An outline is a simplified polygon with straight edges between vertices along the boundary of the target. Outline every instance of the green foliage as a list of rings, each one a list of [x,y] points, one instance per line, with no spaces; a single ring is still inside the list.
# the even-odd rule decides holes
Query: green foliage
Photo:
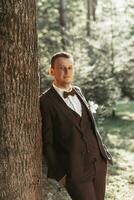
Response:
[[[134,118],[134,102],[132,101],[133,102],[129,101],[124,102],[126,101],[119,101],[117,104],[116,109],[119,116],[124,115],[124,116],[128,116],[129,113],[130,117],[130,119],[132,115]]]
[[[125,66],[127,67],[123,69],[116,74],[116,76],[120,85],[120,87],[122,91],[122,96],[124,97],[128,97],[133,100],[134,100],[134,67],[130,65],[131,66]]]
[[[74,57],[76,69],[75,83],[81,86],[87,98],[88,99],[96,101],[100,105],[104,105],[107,107],[114,105],[114,102],[119,98],[120,92],[122,92],[121,96],[127,96],[133,99],[134,94],[133,74],[134,52],[133,48],[134,38],[133,18],[134,16],[132,0],[128,1],[123,0],[121,1],[109,0],[111,1],[101,0],[99,1],[96,9],[96,21],[90,20],[90,36],[87,36],[87,11],[86,1],[74,0],[65,1],[65,7],[66,27],[61,31],[61,26],[59,20],[60,15],[59,12],[59,0],[38,0],[37,7],[38,5],[38,26],[39,48],[41,79],[41,90],[44,90],[50,83],[50,78],[48,75],[48,70],[52,54],[63,49],[62,39],[64,38],[66,51],[70,52]]]
[[[132,102],[118,102],[116,106],[116,116],[115,118],[111,117],[106,119],[103,123],[104,133],[103,138],[113,156],[114,165],[108,167],[107,188],[106,196],[106,200],[112,200],[116,199],[119,200],[123,200],[132,199],[133,195],[134,183],[134,175],[133,177],[134,171],[133,167],[134,163],[133,155],[134,149],[134,141],[133,143],[134,138],[133,134],[134,126],[134,112],[132,112],[134,109],[134,103]]]
[[[118,99],[120,95],[120,90],[119,92],[118,84],[117,84],[115,79],[107,72],[107,69],[99,67],[96,68],[98,68],[97,71],[94,69],[92,69],[87,76],[86,80],[84,81],[83,82],[82,86],[86,96],[87,96],[88,99],[95,100],[97,104],[108,106],[110,105]]]
[[[112,74],[111,70],[112,70],[110,65],[108,66],[102,65],[102,63],[100,62],[94,67],[93,67],[85,73],[85,76],[83,76],[83,79],[78,78],[78,81],[76,78],[76,83],[79,85],[81,85],[83,91],[87,99],[87,100],[91,100],[98,104],[99,105],[99,109],[97,113],[99,119],[102,120],[103,120],[103,118],[112,114],[113,112],[114,107],[115,103],[120,97],[120,95],[121,91],[118,83],[116,79]]]

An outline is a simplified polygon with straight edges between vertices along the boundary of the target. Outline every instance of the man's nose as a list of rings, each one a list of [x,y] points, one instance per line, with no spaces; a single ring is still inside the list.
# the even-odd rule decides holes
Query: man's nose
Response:
[[[69,71],[69,69],[67,68],[65,68],[64,71],[67,75]]]

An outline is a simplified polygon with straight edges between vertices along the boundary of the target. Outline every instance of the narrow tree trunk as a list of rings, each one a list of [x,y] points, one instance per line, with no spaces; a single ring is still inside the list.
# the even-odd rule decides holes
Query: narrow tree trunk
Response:
[[[113,78],[115,69],[114,68],[115,64],[114,59],[115,55],[114,48],[114,35],[113,20],[113,4],[111,0],[111,62],[110,60],[111,68],[111,75]]]
[[[97,0],[87,0],[87,36],[90,36],[91,34],[91,16],[95,22],[96,18],[96,14]]]
[[[87,0],[87,36],[90,36],[90,19],[91,11],[90,7],[91,3],[91,0]]]
[[[96,19],[96,10],[97,4],[97,0],[92,0],[92,14],[94,22]]]
[[[36,11],[35,0],[24,0],[26,1],[18,0],[1,0],[0,5],[0,79],[0,200],[41,200],[41,194],[40,180],[41,176],[41,142],[39,121],[40,121],[38,100],[39,88],[37,54],[37,45],[36,22]]]
[[[66,44],[65,35],[66,23],[65,8],[65,0],[60,0],[59,4],[60,4],[59,8],[59,12],[60,18],[59,18],[61,30],[61,35],[62,41],[61,39],[62,45],[63,50],[66,50]]]

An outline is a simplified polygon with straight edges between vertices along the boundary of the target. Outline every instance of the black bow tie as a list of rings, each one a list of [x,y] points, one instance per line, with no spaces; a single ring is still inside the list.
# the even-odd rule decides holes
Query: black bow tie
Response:
[[[63,93],[63,97],[66,98],[70,95],[73,96],[75,95],[75,89],[74,91],[73,89],[69,92],[64,91]]]

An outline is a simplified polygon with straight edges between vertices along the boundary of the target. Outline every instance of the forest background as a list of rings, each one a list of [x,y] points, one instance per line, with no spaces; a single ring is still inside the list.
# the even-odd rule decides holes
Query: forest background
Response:
[[[106,200],[133,200],[134,198],[134,137],[134,41],[134,4],[132,0],[71,0],[1,0],[0,3],[0,200],[38,200],[42,199],[42,188],[46,200],[67,200],[65,195],[63,195],[62,190],[59,186],[53,188],[57,182],[53,180],[54,185],[47,179],[42,176],[42,148],[41,125],[41,119],[39,107],[39,95],[47,88],[51,85],[51,79],[48,73],[51,56],[58,51],[67,51],[73,55],[75,62],[76,70],[74,84],[81,87],[86,97],[87,101],[92,101],[99,106],[95,115],[102,137],[113,157],[114,166],[108,166]],[[39,83],[39,73],[40,75],[40,86]],[[37,27],[38,29],[38,38],[37,35]],[[42,184],[45,180],[46,184]]]
[[[98,120],[99,127],[104,139],[113,155],[114,162],[114,166],[109,168],[108,178],[107,182],[108,186],[106,199],[113,200],[133,200],[134,181],[133,168],[134,163],[133,158],[134,147],[133,143],[134,139],[133,135],[134,125],[134,69],[134,13],[134,5],[132,0],[124,1],[126,0],[112,0],[108,1],[104,0],[48,0],[38,0],[37,4],[38,22],[39,59],[41,93],[51,85],[51,79],[48,72],[51,56],[58,51],[66,51],[72,54],[75,60],[76,70],[74,84],[75,84],[81,87],[87,99],[94,102],[99,105],[96,117]]]

